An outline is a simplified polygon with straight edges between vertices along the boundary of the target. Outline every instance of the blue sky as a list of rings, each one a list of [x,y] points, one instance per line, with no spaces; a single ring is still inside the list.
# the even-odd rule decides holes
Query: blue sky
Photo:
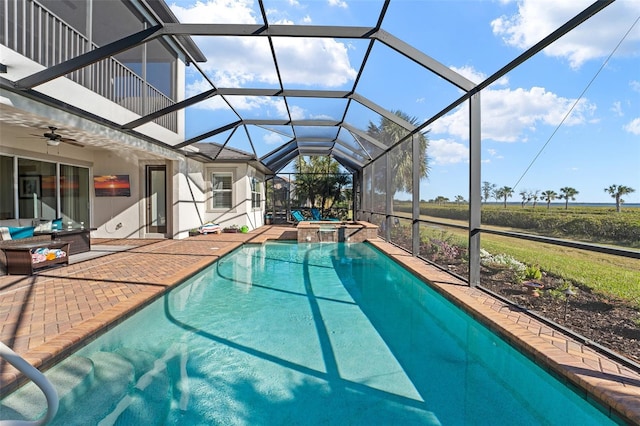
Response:
[[[613,184],[630,186],[637,191],[624,197],[627,203],[640,203],[640,1],[620,0],[482,92],[482,180],[516,189],[512,201],[520,200],[519,191],[557,191],[566,185],[578,189],[577,202],[613,202],[603,189]],[[572,0],[426,1],[392,0],[381,28],[478,84],[589,5],[589,1]],[[458,89],[382,44],[375,45],[356,92],[388,110],[401,110],[423,122],[462,94]],[[362,40],[276,39],[274,46],[285,87],[300,89],[350,90],[368,43]],[[278,82],[266,38],[197,38],[196,43],[210,60],[199,66],[217,87],[275,88]],[[468,193],[468,160],[467,109],[465,105],[429,126],[429,177],[421,183],[421,199],[429,199],[440,195],[452,198]],[[375,26],[382,1],[303,0],[264,0],[270,24]],[[249,0],[167,0],[180,22],[252,24],[263,23],[257,3]],[[236,120],[234,113],[217,97],[187,109],[187,137],[195,136]],[[273,99],[236,97],[229,100],[243,117],[284,118],[283,103]],[[302,98],[289,104],[295,118],[338,118],[344,101],[332,100],[312,105]],[[258,128],[249,130],[258,156],[262,156],[289,139],[280,133]],[[377,124],[380,117],[361,107],[349,111],[346,121],[364,129],[370,120]],[[212,86],[193,68],[187,74],[188,96],[207,90]],[[251,152],[246,135],[236,131],[228,145]],[[222,143],[230,134],[226,133],[207,140]]]

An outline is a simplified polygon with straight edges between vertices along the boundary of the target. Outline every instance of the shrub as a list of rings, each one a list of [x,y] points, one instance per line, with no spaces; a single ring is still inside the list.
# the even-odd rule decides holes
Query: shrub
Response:
[[[480,257],[481,265],[507,268],[514,272],[518,280],[522,281],[525,276],[525,272],[527,268],[525,264],[517,260],[513,257],[509,255],[503,254],[492,255],[487,251],[481,248]]]
[[[542,274],[540,270],[538,265],[532,265],[534,266],[529,266],[525,268],[524,274],[524,278],[528,280],[539,280],[542,278]]]

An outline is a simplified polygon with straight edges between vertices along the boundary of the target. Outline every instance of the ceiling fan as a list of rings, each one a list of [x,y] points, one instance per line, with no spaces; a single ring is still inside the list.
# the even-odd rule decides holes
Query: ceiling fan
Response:
[[[52,146],[58,146],[61,142],[69,144],[80,147],[84,147],[84,145],[79,143],[74,139],[70,138],[66,138],[59,134],[55,132],[57,128],[53,126],[49,126],[50,131],[43,134],[42,135],[32,134],[32,136],[43,137],[47,140],[47,145]]]

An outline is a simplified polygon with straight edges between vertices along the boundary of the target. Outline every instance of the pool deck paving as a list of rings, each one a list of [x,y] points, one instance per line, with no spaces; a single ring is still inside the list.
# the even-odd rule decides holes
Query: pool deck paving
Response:
[[[0,340],[40,370],[45,370],[164,294],[170,289],[244,243],[262,243],[269,240],[296,240],[296,228],[272,225],[262,227],[248,233],[202,235],[180,240],[92,239],[92,253],[72,256],[69,266],[40,270],[33,275],[0,276]],[[598,402],[606,413],[621,423],[640,424],[640,373],[563,334],[517,308],[465,283],[437,267],[430,265],[399,248],[376,238],[371,243],[431,285],[442,294],[560,379],[564,381],[588,399]],[[5,362],[0,362],[0,397],[12,391],[25,382],[18,371]]]

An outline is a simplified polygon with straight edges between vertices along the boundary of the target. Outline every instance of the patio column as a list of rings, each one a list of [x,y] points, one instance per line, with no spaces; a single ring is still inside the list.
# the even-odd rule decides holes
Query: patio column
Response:
[[[390,231],[392,223],[391,215],[392,213],[392,206],[393,200],[391,199],[392,189],[391,190],[392,185],[391,166],[390,155],[388,151],[384,154],[385,174],[385,233],[384,237],[387,241],[391,241],[390,235]]]
[[[352,220],[359,220],[360,216],[357,210],[362,208],[362,172],[354,172],[352,175]]]
[[[480,92],[476,92],[469,99],[469,211],[469,284],[474,287],[480,284],[480,246],[481,208],[481,119]]]
[[[420,171],[421,163],[416,160],[420,158],[420,142],[418,137],[414,134],[412,137],[412,212],[412,256],[419,256],[420,242],[420,225],[419,221],[420,215]]]

